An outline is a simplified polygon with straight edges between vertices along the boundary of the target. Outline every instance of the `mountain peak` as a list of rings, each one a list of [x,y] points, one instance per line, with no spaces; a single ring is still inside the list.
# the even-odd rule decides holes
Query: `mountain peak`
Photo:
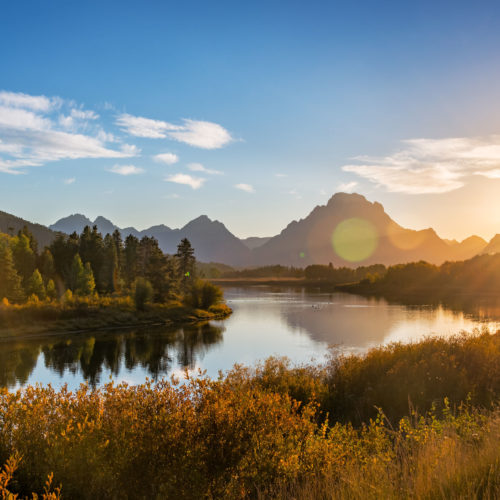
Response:
[[[337,204],[360,203],[369,203],[366,198],[362,195],[355,193],[337,192],[328,200],[327,205]]]

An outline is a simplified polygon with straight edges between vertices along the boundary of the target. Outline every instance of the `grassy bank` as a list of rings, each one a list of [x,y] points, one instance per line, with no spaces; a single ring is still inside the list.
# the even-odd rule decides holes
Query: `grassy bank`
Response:
[[[365,356],[334,357],[323,366],[292,366],[285,360],[275,358],[253,368],[237,367],[217,380],[200,378],[179,386],[175,380],[129,387],[109,385],[95,391],[83,386],[77,393],[32,386],[16,393],[0,392],[0,462],[23,457],[6,488],[24,495],[42,491],[49,474],[53,472],[53,485],[61,485],[64,498],[467,498],[497,498],[500,493],[500,412],[497,408],[500,394],[500,335],[478,334],[450,339],[430,339],[411,345],[394,345],[372,350]]]
[[[151,303],[146,305],[143,310],[138,310],[131,297],[94,297],[88,298],[75,297],[64,302],[56,301],[33,301],[23,304],[0,304],[0,338],[7,337],[30,335],[46,332],[72,332],[86,330],[147,325],[169,325],[224,318],[231,314],[231,309],[223,303],[216,304],[204,309],[193,307],[179,301],[172,301],[165,303]]]

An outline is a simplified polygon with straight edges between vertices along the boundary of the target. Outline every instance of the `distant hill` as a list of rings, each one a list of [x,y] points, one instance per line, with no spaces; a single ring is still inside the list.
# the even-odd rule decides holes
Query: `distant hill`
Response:
[[[364,196],[357,194],[337,193],[323,206],[318,206],[304,219],[292,222],[278,235],[272,238],[265,244],[253,250],[253,265],[267,265],[278,264],[300,266],[331,263],[335,266],[353,266],[380,263],[387,265],[422,260],[437,264],[450,260],[470,258],[481,250],[483,240],[472,237],[471,241],[453,244],[443,241],[432,228],[418,231],[403,228],[390,218],[385,212],[381,204],[368,202]],[[349,221],[342,234],[336,231],[337,226],[344,221]],[[354,252],[352,260],[348,253],[353,249],[366,249],[366,255]]]
[[[272,237],[247,237],[249,238],[241,239],[241,240],[248,248],[252,250],[255,248],[259,247],[268,242],[271,238]]]
[[[496,234],[490,241],[483,249],[481,253],[486,254],[500,253],[500,234]]]
[[[487,246],[488,242],[482,238],[474,235],[468,238],[467,238],[460,242],[453,245],[454,255],[455,260],[466,260],[470,258],[475,255],[482,253]]]
[[[39,246],[39,249],[42,249],[53,241],[57,234],[45,226],[27,221],[23,219],[7,213],[0,211],[0,232],[12,235],[14,235],[26,225],[38,242]]]

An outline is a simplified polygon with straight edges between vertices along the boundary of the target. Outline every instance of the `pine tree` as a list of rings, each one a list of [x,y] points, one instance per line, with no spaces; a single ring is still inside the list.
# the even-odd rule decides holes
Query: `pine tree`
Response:
[[[11,244],[15,267],[22,280],[23,285],[26,286],[29,279],[35,269],[36,263],[36,257],[31,247],[29,237],[20,232],[17,237],[12,238]]]
[[[88,296],[92,295],[96,287],[94,276],[91,266],[89,262],[87,262],[84,267],[78,281],[76,293],[82,296]]]
[[[13,255],[7,238],[0,238],[0,299],[5,297],[11,302],[21,302],[24,298],[24,292],[21,283],[21,279],[16,270],[14,264]]]
[[[184,287],[194,278],[194,272],[196,260],[194,256],[194,250],[191,244],[187,238],[182,239],[177,248],[177,252],[175,256],[177,259],[177,273]]]
[[[77,291],[81,278],[83,274],[84,268],[80,255],[78,253],[74,256],[72,264],[69,283],[69,287],[72,292],[77,293]]]
[[[44,279],[44,281],[48,283],[48,281],[55,278],[55,266],[54,259],[52,254],[47,247],[42,254],[39,259],[39,268]]]
[[[46,291],[47,297],[52,300],[56,299],[57,297],[57,293],[54,281],[51,279],[49,279],[48,283],[47,281]]]
[[[35,269],[31,277],[28,279],[26,289],[28,295],[36,295],[39,299],[44,300],[46,296],[46,292],[42,277],[38,269]]]

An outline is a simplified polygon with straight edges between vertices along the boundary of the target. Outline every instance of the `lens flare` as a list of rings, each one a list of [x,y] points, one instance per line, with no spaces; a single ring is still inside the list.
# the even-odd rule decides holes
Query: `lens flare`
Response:
[[[362,261],[371,256],[378,246],[378,235],[377,230],[373,224],[365,219],[355,218],[349,218],[339,223],[336,227],[332,235],[332,244],[335,252],[342,258],[350,262],[357,262]]]

